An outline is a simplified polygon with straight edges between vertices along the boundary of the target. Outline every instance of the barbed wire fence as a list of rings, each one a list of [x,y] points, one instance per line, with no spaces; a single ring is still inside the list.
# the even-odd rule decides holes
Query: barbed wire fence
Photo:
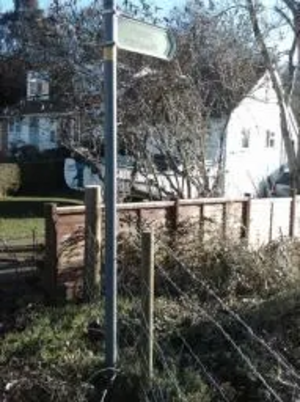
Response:
[[[300,396],[300,376],[297,370],[270,341],[266,339],[231,305],[226,296],[222,295],[213,283],[203,275],[201,267],[191,263],[191,256],[182,251],[185,247],[177,248],[175,238],[170,239],[163,231],[155,230],[155,257],[154,346],[154,378],[150,383],[146,381],[141,384],[140,390],[145,401],[192,401],[196,400],[219,401],[246,400],[242,396],[252,392],[259,400],[290,401],[297,401]],[[141,369],[147,358],[141,350],[141,339],[147,332],[147,328],[143,327],[144,319],[139,297],[141,292],[139,267],[141,266],[141,239],[144,231],[148,231],[151,225],[146,225],[138,231],[130,233],[122,242],[119,260],[119,286],[120,302],[129,301],[127,313],[120,318],[120,354],[126,356],[126,365],[133,363]],[[236,389],[236,384],[231,383],[235,376],[245,383]],[[194,241],[191,245],[193,257],[197,250]],[[190,243],[190,237],[178,239],[186,244]]]

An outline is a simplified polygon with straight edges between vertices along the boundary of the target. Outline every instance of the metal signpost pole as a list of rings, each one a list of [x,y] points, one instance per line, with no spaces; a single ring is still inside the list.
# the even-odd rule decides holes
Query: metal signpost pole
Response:
[[[176,50],[175,38],[168,30],[120,15],[117,20],[116,9],[116,0],[103,0],[104,38],[104,75],[105,97],[105,219],[105,326],[106,361],[107,367],[114,368],[117,361],[117,248],[117,215],[116,211],[117,191],[117,76],[117,45],[120,49],[147,55],[169,61],[174,57]]]
[[[107,367],[114,368],[117,358],[117,269],[116,265],[117,245],[116,240],[117,218],[116,213],[117,191],[116,181],[117,165],[117,59],[117,41],[116,0],[104,0],[104,10],[103,14],[104,20],[104,74],[105,96],[105,218],[105,228],[106,232],[105,241],[105,329],[106,355],[106,361]]]

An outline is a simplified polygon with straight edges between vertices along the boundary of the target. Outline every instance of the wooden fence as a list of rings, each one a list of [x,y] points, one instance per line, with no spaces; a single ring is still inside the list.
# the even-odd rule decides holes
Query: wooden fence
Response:
[[[2,285],[26,277],[38,277],[38,267],[42,266],[44,255],[44,244],[38,243],[36,242],[36,238],[34,235],[31,243],[25,243],[28,238],[13,239],[6,240],[5,238],[0,241],[0,282]]]
[[[245,240],[252,247],[257,247],[283,236],[295,237],[300,233],[300,208],[298,208],[300,197],[288,198],[251,199],[247,198],[233,199],[221,199],[223,198],[137,203],[118,204],[118,213],[119,233],[126,233],[130,231],[138,231],[147,225],[156,228],[168,228],[174,230],[183,222],[188,221],[192,224],[197,226],[203,237],[203,241],[212,237],[223,239],[229,238],[233,241]],[[53,204],[48,204],[45,212],[46,224],[44,281],[49,292],[57,291],[57,288],[61,288],[67,298],[72,298],[81,286],[84,261],[85,227],[85,206],[59,207]],[[104,208],[100,206],[103,210],[101,216],[104,220]]]

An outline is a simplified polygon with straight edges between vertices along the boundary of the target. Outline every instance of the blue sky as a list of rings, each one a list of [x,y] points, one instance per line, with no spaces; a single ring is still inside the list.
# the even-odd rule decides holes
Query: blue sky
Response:
[[[163,7],[167,10],[173,7],[174,6],[178,6],[185,3],[185,0],[153,0],[153,3],[157,4],[158,6]],[[13,8],[13,0],[0,0],[0,11],[4,11]],[[39,2],[40,6],[44,8],[48,6],[51,2],[51,0],[39,0]],[[88,3],[88,0],[82,0],[87,3]]]
[[[271,46],[277,45],[281,51],[286,49],[290,47],[291,37],[291,33],[285,29],[282,36],[273,34],[270,41]],[[156,5],[165,9],[166,12],[175,6],[179,7],[185,4],[187,0],[149,0],[151,3]],[[265,13],[265,17],[270,18],[272,14],[273,7],[279,0],[263,0],[263,2],[266,7]],[[13,8],[13,4],[14,0],[0,0],[0,12],[2,12]],[[47,8],[51,4],[52,0],[38,0],[40,7]],[[88,4],[91,0],[76,0],[82,4]],[[120,2],[123,0],[118,0],[116,1]],[[132,0],[137,2],[139,0]]]

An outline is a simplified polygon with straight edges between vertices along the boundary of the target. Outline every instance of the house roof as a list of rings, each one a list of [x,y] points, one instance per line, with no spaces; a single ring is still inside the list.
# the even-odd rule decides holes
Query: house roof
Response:
[[[57,102],[45,101],[21,101],[13,107],[9,107],[3,108],[0,112],[0,118],[9,118],[17,116],[32,115],[64,115],[73,114],[74,112],[68,109],[65,104]]]

